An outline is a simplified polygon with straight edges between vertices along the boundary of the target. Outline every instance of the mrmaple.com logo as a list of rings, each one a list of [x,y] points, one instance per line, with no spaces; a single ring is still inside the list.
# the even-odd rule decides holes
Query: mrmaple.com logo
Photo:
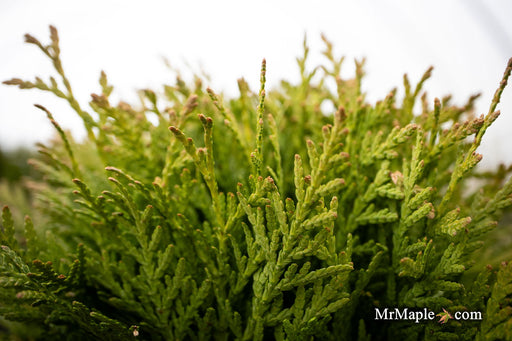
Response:
[[[482,313],[477,311],[470,312],[466,311],[457,311],[452,314],[443,308],[443,312],[436,314],[432,311],[425,308],[422,310],[411,310],[408,308],[386,308],[382,310],[378,308],[375,308],[375,320],[397,321],[406,320],[414,321],[416,323],[435,320],[437,315],[439,318],[438,322],[445,323],[451,319],[469,321],[478,321],[482,320]]]

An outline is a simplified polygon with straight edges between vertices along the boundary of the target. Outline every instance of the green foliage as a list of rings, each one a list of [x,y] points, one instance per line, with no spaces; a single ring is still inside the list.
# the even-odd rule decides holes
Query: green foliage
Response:
[[[39,180],[34,171],[32,171],[28,163],[29,159],[35,156],[35,152],[24,148],[14,149],[16,150],[2,151],[0,148],[0,206],[10,205],[11,211],[14,221],[22,221],[25,215],[33,213],[32,209],[31,186],[37,183],[30,179],[29,177],[35,178]]]
[[[17,148],[19,149],[8,151],[2,151],[0,148],[0,180],[6,180],[11,182],[20,180],[22,176],[30,175],[30,169],[27,163],[28,158],[32,157],[32,151],[24,148]]]
[[[267,91],[265,87],[266,61],[262,65],[260,90],[253,92],[244,80],[239,80],[240,97],[228,100],[206,87],[198,75],[190,85],[178,77],[174,85],[165,85],[161,93],[143,89],[139,107],[109,101],[113,88],[102,71],[100,79],[101,93],[92,95],[89,114],[77,101],[62,66],[56,28],[51,27],[51,43],[46,46],[28,34],[25,39],[50,58],[60,79],[25,81],[15,78],[3,83],[26,89],[37,88],[65,99],[82,119],[89,137],[79,144],[63,131],[47,109],[39,105],[56,129],[61,140],[39,146],[41,157],[31,162],[44,178],[34,190],[44,222],[36,227],[27,216],[22,237],[16,238],[16,226],[7,207],[3,210],[0,265],[0,313],[5,319],[31,325],[36,338],[47,339],[255,340],[356,339],[511,339],[511,266],[504,263],[498,272],[478,268],[470,286],[462,282],[478,256],[487,233],[497,227],[497,220],[512,203],[512,181],[506,181],[511,170],[502,168],[497,173],[481,174],[474,169],[483,156],[476,153],[484,132],[500,113],[495,110],[512,68],[511,60],[487,114],[476,118],[472,112],[475,95],[463,106],[452,105],[448,96],[430,106],[425,93],[421,97],[421,114],[412,111],[432,70],[428,70],[415,87],[404,77],[405,97],[398,103],[395,90],[374,105],[367,102],[361,88],[364,61],[357,61],[354,79],[340,78],[342,60],[334,56],[330,42],[325,37],[327,65],[307,70],[308,47],[298,62],[302,80],[297,84],[283,81],[279,89]],[[411,322],[375,322],[373,309],[387,307],[427,308],[436,311],[483,311],[483,321]],[[11,333],[30,338],[18,325],[2,322]],[[333,113],[321,111],[325,102],[339,109]],[[476,176],[483,183],[477,189],[468,185]]]

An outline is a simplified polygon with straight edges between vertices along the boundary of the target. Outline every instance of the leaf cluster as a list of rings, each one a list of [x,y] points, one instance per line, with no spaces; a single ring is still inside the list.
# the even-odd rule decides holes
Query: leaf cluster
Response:
[[[15,78],[3,83],[26,89],[39,88],[67,101],[82,119],[89,137],[78,144],[56,122],[49,110],[39,105],[57,131],[60,140],[39,147],[40,157],[31,161],[44,178],[34,192],[46,222],[36,229],[27,217],[22,238],[15,238],[15,225],[8,208],[4,208],[1,238],[0,314],[6,319],[36,325],[39,338],[65,337],[110,339],[225,340],[383,339],[406,336],[413,339],[510,339],[510,266],[503,264],[497,273],[478,269],[473,286],[464,285],[463,276],[472,267],[487,233],[497,226],[497,220],[512,203],[512,180],[507,180],[510,170],[503,168],[495,174],[479,174],[475,168],[482,156],[476,152],[487,128],[499,117],[496,107],[512,68],[511,59],[487,114],[477,117],[472,112],[475,95],[462,106],[453,105],[449,98],[435,99],[432,107],[421,87],[433,72],[430,67],[415,86],[404,76],[405,97],[398,101],[395,89],[375,105],[367,102],[361,89],[364,61],[356,61],[355,78],[343,79],[340,74],[343,59],[334,56],[332,45],[324,36],[327,64],[309,71],[307,61],[309,50],[304,41],[304,54],[297,59],[301,77],[297,85],[284,80],[277,90],[266,91],[266,60],[262,64],[259,90],[254,93],[243,79],[238,81],[240,96],[229,100],[205,86],[199,75],[189,84],[178,75],[176,82],[156,92],[148,89],[140,91],[140,104],[111,103],[113,88],[103,71],[99,77],[100,92],[91,95],[88,112],[77,102],[62,65],[57,30],[51,26],[49,46],[27,34],[26,41],[38,47],[51,60],[60,79],[25,81]],[[482,323],[451,321],[445,325],[404,323],[386,324],[372,319],[375,307],[398,307],[484,311]],[[468,190],[468,184],[476,177],[484,182],[477,190]],[[419,98],[421,102],[421,114],[412,112]],[[337,110],[323,112],[325,101]]]

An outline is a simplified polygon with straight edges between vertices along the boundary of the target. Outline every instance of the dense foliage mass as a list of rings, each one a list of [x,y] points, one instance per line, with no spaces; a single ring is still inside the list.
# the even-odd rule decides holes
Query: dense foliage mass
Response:
[[[482,157],[476,151],[488,126],[500,115],[495,110],[512,68],[511,60],[486,116],[473,115],[474,96],[463,106],[452,105],[448,96],[431,104],[421,87],[431,74],[430,68],[415,86],[404,76],[405,96],[398,102],[395,89],[375,105],[367,102],[361,88],[364,62],[357,61],[354,79],[344,79],[339,75],[343,60],[334,56],[331,44],[325,38],[327,64],[310,71],[306,66],[308,47],[298,62],[301,78],[298,84],[283,81],[277,90],[265,91],[265,62],[263,60],[260,91],[254,93],[243,79],[239,81],[240,97],[227,100],[204,85],[199,76],[190,85],[179,77],[174,85],[165,85],[161,93],[141,90],[141,105],[113,104],[109,98],[113,88],[101,72],[101,92],[93,95],[87,111],[77,101],[62,66],[57,32],[52,26],[49,46],[26,34],[26,41],[37,46],[51,60],[60,79],[27,81],[12,79],[3,83],[50,92],[68,102],[83,120],[88,138],[77,144],[41,105],[61,138],[39,148],[41,156],[31,162],[44,177],[31,185],[43,221],[35,226],[28,216],[18,229],[7,207],[3,207],[0,260],[0,310],[2,333],[29,339],[126,340],[135,338],[151,340],[321,340],[418,339],[473,340],[512,339],[512,263],[503,262],[499,269],[480,267],[469,273],[488,232],[496,227],[503,210],[512,204],[512,181],[506,181],[510,169],[501,168],[495,173],[478,174],[474,169]],[[375,308],[428,309],[437,313],[447,311],[442,321],[375,321]],[[454,311],[482,311],[482,321],[458,321],[445,316]],[[335,112],[323,112],[327,102],[333,105]]]

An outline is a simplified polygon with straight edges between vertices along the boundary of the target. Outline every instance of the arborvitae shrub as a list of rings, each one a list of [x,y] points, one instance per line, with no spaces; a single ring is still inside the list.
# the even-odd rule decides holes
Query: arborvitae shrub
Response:
[[[88,138],[78,143],[55,122],[49,110],[41,106],[61,138],[47,145],[39,144],[40,158],[30,161],[44,177],[33,189],[44,223],[34,226],[29,218],[13,222],[9,209],[4,206],[1,236],[0,293],[1,332],[5,338],[96,340],[258,340],[477,339],[512,339],[512,263],[503,263],[498,269],[479,267],[469,275],[489,230],[499,228],[496,222],[512,201],[512,181],[506,181],[511,169],[502,167],[496,173],[479,173],[474,169],[482,157],[476,151],[488,126],[500,115],[495,110],[512,68],[512,59],[486,115],[473,115],[474,96],[463,106],[453,105],[448,97],[430,102],[421,87],[430,76],[430,68],[415,86],[404,76],[405,97],[398,102],[395,90],[378,103],[370,104],[361,90],[364,62],[356,62],[355,79],[343,79],[340,75],[342,60],[333,55],[331,44],[325,38],[327,64],[311,71],[306,67],[307,47],[298,62],[302,79],[296,84],[284,81],[278,89],[265,91],[265,60],[262,65],[261,88],[253,93],[244,80],[239,80],[240,97],[227,100],[204,85],[198,76],[191,85],[178,78],[175,85],[166,85],[159,91],[141,90],[141,104],[113,103],[108,99],[113,90],[103,71],[100,78],[101,92],[92,95],[88,110],[78,103],[62,67],[57,32],[52,26],[49,46],[26,34],[26,41],[37,46],[53,62],[58,79],[27,81],[12,79],[3,83],[50,92],[68,102],[83,120]],[[434,321],[377,321],[375,310],[387,307],[441,313]],[[465,321],[448,318],[458,311],[482,312],[483,320]],[[323,102],[332,102],[337,112],[322,112]],[[418,98],[420,113],[412,113]],[[469,184],[477,176],[479,186]],[[157,116],[156,124],[147,118]]]

